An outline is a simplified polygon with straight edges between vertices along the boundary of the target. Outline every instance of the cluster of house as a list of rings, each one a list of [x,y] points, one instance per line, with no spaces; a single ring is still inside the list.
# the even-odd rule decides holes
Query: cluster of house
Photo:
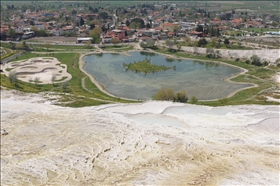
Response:
[[[124,43],[138,41],[143,42],[141,41],[154,40],[164,40],[168,38],[178,37],[191,36],[195,36],[199,37],[203,36],[203,32],[192,31],[198,25],[193,22],[187,22],[189,23],[183,22],[171,23],[165,22],[167,23],[163,23],[156,27],[150,28],[136,29],[132,29],[123,24],[115,29],[108,30],[106,33],[101,34],[102,42],[106,44],[107,43],[111,43],[112,38],[117,38],[120,42]],[[92,39],[89,37],[79,37],[81,38],[77,38],[77,43],[83,43],[87,42]],[[180,28],[176,31],[175,32],[176,29],[174,28]]]
[[[195,31],[195,29],[199,24],[203,27],[214,26],[221,31],[231,28],[243,27],[248,28],[252,27],[259,28],[270,27],[272,23],[271,21],[264,22],[263,20],[259,18],[246,20],[239,18],[236,14],[232,14],[229,12],[231,19],[229,20],[221,20],[218,15],[213,19],[209,20],[209,18],[201,16],[200,13],[194,13],[201,17],[195,20],[181,21],[178,22],[175,15],[180,12],[185,12],[185,10],[180,10],[174,9],[167,14],[162,16],[161,12],[148,10],[148,15],[142,19],[144,20],[145,24],[150,23],[150,29],[131,29],[126,24],[126,20],[132,19],[134,18],[126,18],[117,24],[114,16],[110,16],[107,23],[98,24],[94,26],[109,28],[105,33],[101,34],[102,42],[106,43],[110,43],[113,38],[117,38],[122,42],[129,42],[137,40],[144,41],[149,39],[158,40],[163,40],[171,37],[192,36],[200,37],[207,36],[202,32]],[[58,19],[62,15],[58,12],[51,12],[44,11],[32,12],[28,9],[23,15],[23,17],[13,17],[10,22],[11,27],[10,28],[5,24],[0,25],[0,40],[10,40],[8,32],[9,28],[13,30],[17,36],[18,39],[26,39],[34,36],[35,34],[34,29],[41,31],[46,31],[50,35],[57,36],[74,35],[80,37],[77,42],[86,42],[89,40],[90,30],[90,26],[86,24],[82,25],[77,24],[81,19],[86,20],[100,20],[99,14],[91,14],[85,13],[72,16],[66,14],[62,16],[66,19],[69,18],[71,24],[58,22],[54,20],[50,21],[42,21],[42,18],[52,17]],[[269,18],[265,19],[269,21]]]

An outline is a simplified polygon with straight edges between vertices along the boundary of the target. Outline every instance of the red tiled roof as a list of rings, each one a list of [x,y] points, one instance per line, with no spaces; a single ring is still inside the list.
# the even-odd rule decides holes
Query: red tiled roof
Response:
[[[198,35],[198,34],[202,34],[204,32],[191,31],[187,33],[189,34]]]
[[[172,31],[168,32],[168,35],[174,35],[176,34]]]
[[[242,23],[242,19],[235,19],[230,22],[234,23]]]

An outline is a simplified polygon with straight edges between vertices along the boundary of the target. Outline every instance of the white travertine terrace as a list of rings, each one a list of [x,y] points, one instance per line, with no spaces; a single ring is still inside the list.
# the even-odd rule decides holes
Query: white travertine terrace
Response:
[[[1,89],[1,128],[9,134],[1,136],[1,185],[134,185],[279,185],[279,106],[244,105],[240,106],[214,107],[201,106],[168,102],[158,102],[152,101],[139,104],[114,104],[81,108],[68,108],[55,106],[39,95],[22,93]],[[175,126],[172,122],[162,125],[160,118],[166,118],[180,124]],[[146,115],[154,119],[145,122],[141,121]]]
[[[51,57],[37,57],[35,58],[31,58],[27,60],[22,60],[14,62],[10,62],[4,65],[1,65],[1,67],[6,76],[8,76],[10,72],[5,69],[10,69],[13,71],[15,71],[19,79],[26,82],[30,82],[30,80],[35,80],[35,78],[39,78],[39,83],[44,84],[50,84],[55,82],[52,82],[52,77],[55,76],[56,78],[55,77],[56,82],[67,81],[71,79],[72,75],[67,72],[67,65],[65,64],[61,64],[61,63],[57,58]]]

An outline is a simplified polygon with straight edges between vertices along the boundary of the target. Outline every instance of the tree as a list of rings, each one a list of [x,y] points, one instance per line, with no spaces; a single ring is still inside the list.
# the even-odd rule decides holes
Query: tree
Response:
[[[54,74],[53,73],[51,80],[54,87],[54,83],[56,79],[56,75]]]
[[[166,40],[165,44],[168,46],[169,50],[172,50],[175,45],[175,42],[172,40]]]
[[[89,24],[89,29],[91,30],[95,28],[95,24],[91,22]]]
[[[77,13],[77,12],[74,8],[71,13],[73,14],[71,15],[76,15]]]
[[[99,15],[100,18],[104,19],[108,19],[108,17],[109,17],[107,12],[100,12]]]
[[[199,25],[194,29],[198,32],[203,32],[203,26]]]
[[[39,84],[40,80],[39,76],[38,78],[37,76],[34,80],[34,84],[37,85]]]
[[[80,19],[79,27],[80,26],[84,25],[84,20],[82,16]]]
[[[8,77],[9,80],[12,85],[16,85],[18,81],[18,77],[17,76],[16,71],[10,71]]]
[[[261,66],[262,64],[260,58],[256,55],[254,55],[251,57],[252,63],[250,63],[256,66]]]
[[[16,48],[16,44],[12,42],[10,42],[10,48],[13,50],[17,49]]]
[[[177,93],[176,94],[174,98],[174,102],[178,102],[185,103],[188,101],[188,97],[186,91],[183,90]]]
[[[177,42],[176,45],[178,51],[180,51],[182,47],[182,43],[181,42]]]
[[[217,43],[217,41],[218,41],[216,37],[213,37],[211,40],[211,45],[212,47],[216,47]]]
[[[25,41],[23,41],[22,45],[25,51],[26,50],[29,48],[29,47]]]
[[[224,40],[224,44],[227,45],[230,43],[228,38],[225,38]]]
[[[176,34],[180,29],[180,27],[179,26],[175,26],[173,30]]]
[[[200,38],[197,44],[198,47],[201,47],[202,45],[202,47],[206,45],[207,43],[206,39],[204,38],[201,39]]]
[[[191,41],[190,37],[186,36],[185,38],[184,36],[184,40],[187,45],[188,45],[192,42]]]
[[[64,81],[62,84],[62,87],[63,91],[66,91],[67,87],[68,89],[69,83],[68,81]]]
[[[8,36],[14,40],[16,36],[16,32],[12,29],[10,27],[7,33]]]
[[[91,42],[92,41],[87,41],[85,44],[85,48],[90,49],[92,49]]]
[[[47,50],[48,52],[51,45],[49,42],[48,42],[44,44],[44,46]]]
[[[147,41],[147,46],[148,48],[152,48],[152,50],[155,46],[155,41],[151,39]]]
[[[92,43],[99,43],[101,40],[100,35],[102,31],[102,29],[97,27],[93,29],[90,33],[90,37],[92,37]]]
[[[112,38],[111,41],[111,43],[115,45],[121,42],[120,41],[118,38]]]
[[[133,18],[129,25],[130,28],[144,28],[145,26],[143,19],[139,18]]]
[[[175,93],[174,93],[173,89],[169,88],[163,89],[165,88],[160,88],[162,89],[159,89],[157,93],[153,96],[153,99],[158,100],[163,100],[170,101],[174,99],[174,97]]]
[[[215,58],[215,56],[216,58],[215,53],[213,48],[207,48],[206,51],[206,57],[211,58]]]
[[[89,27],[90,25],[90,30],[94,29],[96,24],[96,22],[97,21],[93,20],[91,22],[90,20]]]
[[[198,99],[194,96],[191,97],[191,102],[192,104],[196,104],[198,101]]]
[[[149,48],[153,49],[157,46],[155,46],[155,41],[150,39],[151,40],[144,41],[146,42],[141,42],[140,45],[141,47],[145,49],[145,48]]]

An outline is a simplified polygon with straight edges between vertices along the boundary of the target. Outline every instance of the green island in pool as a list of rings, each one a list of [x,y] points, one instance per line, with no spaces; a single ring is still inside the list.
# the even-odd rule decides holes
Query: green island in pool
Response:
[[[168,67],[164,65],[156,65],[151,63],[151,59],[145,59],[145,60],[132,63],[126,64],[127,63],[123,63],[123,67],[124,66],[126,71],[128,70],[137,72],[141,73],[145,73],[145,74],[149,73],[153,73],[157,72],[164,71],[172,69],[176,70],[176,66],[172,67]]]

